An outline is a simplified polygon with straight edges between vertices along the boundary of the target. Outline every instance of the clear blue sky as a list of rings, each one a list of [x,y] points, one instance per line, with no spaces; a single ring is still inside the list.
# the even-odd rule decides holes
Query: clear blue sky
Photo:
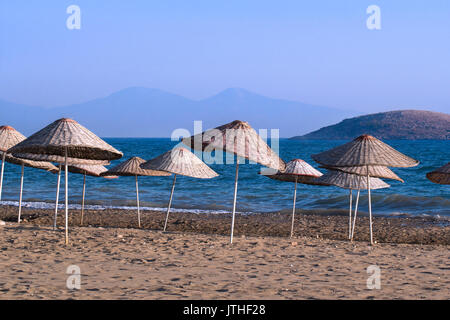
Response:
[[[55,106],[81,102],[96,98],[130,86],[141,86],[161,89],[195,99],[205,98],[229,87],[241,87],[264,95],[360,111],[373,111],[411,107],[428,107],[440,111],[450,112],[450,0],[413,1],[343,0],[292,1],[274,0],[160,0],[156,1],[72,0],[16,0],[0,2],[0,99],[32,105]],[[81,9],[81,30],[67,30],[66,25],[66,7],[76,3]],[[366,25],[366,8],[373,3],[381,8],[381,30],[367,30]]]

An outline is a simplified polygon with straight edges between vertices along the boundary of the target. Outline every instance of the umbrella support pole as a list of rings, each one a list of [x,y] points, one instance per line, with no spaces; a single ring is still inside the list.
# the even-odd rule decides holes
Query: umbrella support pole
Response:
[[[138,227],[141,228],[141,220],[140,209],[139,192],[138,181],[138,177],[136,174],[135,178],[136,182],[136,191],[137,203],[137,207],[138,223]]]
[[[174,178],[172,187],[171,192],[171,193],[168,205],[166,217],[163,231],[166,231],[169,215],[172,202],[173,195],[175,186],[176,180],[177,175],[175,174],[174,173]]]
[[[295,212],[296,204],[297,188],[298,178],[296,175],[295,185],[294,194],[293,207],[292,218],[291,229],[290,238],[292,238],[294,233],[294,226]]]
[[[67,146],[65,149],[65,243],[67,246],[69,242],[68,233],[68,170],[67,151]]]
[[[81,217],[80,226],[82,226],[83,225],[84,213],[85,198],[86,180],[86,173],[84,173],[83,182],[82,199],[81,213]]]
[[[22,200],[23,190],[24,172],[24,166],[22,163],[21,170],[21,175],[20,190],[19,203],[18,220],[19,225],[21,220],[21,216]]]
[[[349,241],[351,239],[351,235],[352,221],[352,191],[354,190],[350,189],[349,196],[349,223],[348,232],[349,232],[348,237]]]
[[[370,180],[369,169],[367,165],[367,179],[368,197],[368,202],[369,216],[369,220],[370,238],[370,244],[372,245],[374,244],[373,239],[372,219],[371,197],[371,191]]]
[[[60,184],[61,172],[61,164],[59,164],[59,168],[57,182],[57,188],[55,206],[54,223],[53,230],[56,230],[57,221],[57,217],[59,201]]]
[[[1,173],[0,182],[0,200],[1,202],[2,194],[3,184],[4,168],[6,153],[7,152],[3,152],[2,157]]]
[[[235,218],[236,205],[237,195],[238,180],[239,164],[239,159],[237,155],[236,158],[236,171],[235,176],[234,195],[233,207],[232,216],[232,220],[231,231],[230,242],[232,245],[233,241],[234,228]]]
[[[359,201],[360,193],[360,189],[358,189],[356,200],[355,209],[354,213],[352,229],[351,234],[351,241],[353,241],[355,227],[357,214],[358,210]]]

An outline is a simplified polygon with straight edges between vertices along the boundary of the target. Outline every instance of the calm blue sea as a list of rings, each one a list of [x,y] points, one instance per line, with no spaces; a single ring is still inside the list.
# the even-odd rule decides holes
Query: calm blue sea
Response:
[[[450,186],[433,184],[425,178],[425,173],[450,162],[450,141],[408,141],[385,141],[398,150],[420,161],[420,166],[402,169],[392,168],[406,183],[386,180],[392,187],[373,192],[373,209],[376,214],[393,215],[405,214],[416,215],[430,215],[450,218]],[[172,205],[176,210],[195,212],[231,212],[232,206],[235,168],[233,164],[210,165],[221,176],[208,180],[196,179],[178,176]],[[288,210],[292,207],[293,183],[274,181],[258,174],[261,165],[245,164],[240,166],[237,209],[241,212],[270,212],[282,210]],[[101,178],[87,177],[87,204],[93,208],[122,207],[135,209],[135,183],[133,177],[122,177],[112,180]],[[326,187],[299,185],[297,207],[305,209],[326,209],[331,215],[338,209],[348,209],[348,191],[335,187]],[[24,195],[25,205],[33,207],[51,207],[55,198],[57,175],[35,169],[25,168]],[[176,144],[169,139],[155,138],[105,138],[106,141],[124,153],[124,159],[134,156],[150,159],[168,150]],[[173,177],[139,177],[140,187],[141,206],[152,208],[166,208]],[[280,155],[286,162],[295,158],[302,158],[317,168],[317,164],[310,158],[311,154],[318,153],[346,142],[347,141],[296,141],[280,139]],[[19,195],[20,167],[7,163],[4,180],[3,203],[17,205]],[[69,200],[73,207],[77,207],[81,200],[82,176],[77,174],[69,174]],[[367,198],[364,192],[361,202],[362,210],[367,208]],[[64,199],[62,192],[61,204]]]

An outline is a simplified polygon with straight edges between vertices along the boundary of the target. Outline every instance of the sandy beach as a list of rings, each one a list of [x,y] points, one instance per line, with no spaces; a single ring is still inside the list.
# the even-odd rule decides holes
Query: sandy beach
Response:
[[[88,227],[71,226],[70,243],[66,248],[62,228],[55,232],[51,228],[51,211],[26,209],[24,215],[25,223],[8,222],[0,228],[0,299],[450,299],[449,227],[433,225],[431,221],[399,218],[377,218],[375,230],[388,226],[403,225],[398,237],[384,235],[391,243],[379,243],[371,248],[366,241],[349,242],[339,238],[345,237],[345,217],[301,216],[298,223],[297,234],[309,229],[309,233],[290,239],[284,236],[289,230],[288,215],[262,215],[258,218],[239,216],[237,222],[237,236],[232,246],[225,231],[229,231],[229,225],[224,223],[225,217],[218,215],[213,218],[200,215],[173,214],[168,233],[147,229],[125,228],[136,217],[132,213],[88,212]],[[79,266],[81,273],[81,290],[68,290],[66,269],[71,265]],[[380,290],[367,288],[367,268],[376,264],[381,270],[381,286]],[[146,212],[143,216],[144,228],[151,228],[164,214]],[[15,208],[6,207],[1,210],[2,220],[11,220]],[[386,233],[378,230],[375,234],[378,240]],[[78,212],[74,211],[71,219],[76,222]],[[196,230],[201,222],[204,228]],[[114,222],[119,227],[111,227]]]

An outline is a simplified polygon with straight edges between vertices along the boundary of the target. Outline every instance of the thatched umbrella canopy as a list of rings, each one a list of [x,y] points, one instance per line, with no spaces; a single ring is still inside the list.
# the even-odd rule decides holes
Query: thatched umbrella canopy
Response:
[[[52,172],[57,172],[57,168],[50,163],[44,162],[40,162],[25,160],[20,159],[13,156],[7,152],[10,148],[16,145],[27,138],[22,134],[10,126],[0,126],[0,150],[2,153],[2,161],[0,181],[0,202],[1,200],[3,185],[4,167],[5,161],[14,164],[22,166],[21,175],[21,180],[19,202],[19,207],[18,222],[20,223],[21,210],[23,190],[24,166],[29,167],[41,169]]]
[[[33,168],[40,169],[48,171],[52,173],[56,173],[58,172],[58,168],[56,166],[49,162],[41,161],[35,161],[24,159],[17,158],[9,154],[7,154],[5,158],[5,161],[12,164]]]
[[[361,190],[371,190],[386,188],[391,186],[382,180],[378,178],[369,177],[369,181],[362,176],[341,171],[337,170],[329,170],[326,174],[316,180],[320,183],[324,183],[346,189],[349,189],[350,193],[350,197],[349,222],[349,239],[353,240],[353,236],[358,208],[359,199]],[[358,190],[357,194],[352,227],[352,190]]]
[[[35,154],[27,153],[29,154],[21,153],[14,153],[14,156],[24,159],[29,159],[35,161],[43,161],[56,163],[63,164],[65,163],[65,157],[56,155],[39,154]],[[72,158],[68,157],[67,161],[69,166],[72,165],[95,165],[106,166],[110,164],[110,160],[96,160],[86,159]]]
[[[316,178],[320,177],[324,174],[314,168],[302,159],[295,159],[288,162],[284,171],[282,172],[279,171],[274,174],[265,174],[262,169],[260,173],[272,179],[277,180],[295,183],[294,194],[293,207],[290,238],[293,238],[294,228],[295,213],[296,203],[297,187],[297,183],[302,183],[306,184],[317,185]]]
[[[378,178],[370,178],[369,184],[367,184],[367,181],[361,176],[340,171],[331,170],[316,180],[320,183],[324,183],[330,185],[335,186],[346,189],[350,189],[354,190],[358,189],[363,190],[367,190],[369,185],[370,189],[373,190],[386,188],[391,186],[382,180]]]
[[[12,147],[26,139],[26,137],[11,126],[3,125],[5,126],[0,126],[0,151],[4,153],[5,152]]]
[[[52,123],[34,134],[9,150],[13,155],[20,154],[37,154],[54,155],[62,157],[60,163],[65,162],[65,157],[78,159],[101,160],[105,160],[109,161],[119,159],[123,156],[123,154],[97,136],[79,123],[72,119],[62,118]]]
[[[4,173],[4,165],[7,152],[6,151],[15,145],[27,138],[22,134],[10,126],[0,126],[0,150],[2,153],[2,163],[1,167],[0,186],[0,202],[2,195],[3,179]]]
[[[342,167],[365,166],[376,166],[399,167],[412,167],[418,165],[419,161],[411,158],[399,152],[390,146],[370,135],[362,135],[352,141],[332,149],[312,156],[314,160],[322,165],[329,167]]]
[[[235,121],[187,138],[182,139],[183,143],[195,150],[204,151],[222,150],[224,151],[263,165],[281,171],[285,169],[285,163],[279,157],[267,144],[247,122],[236,120]]]
[[[237,188],[239,164],[239,157],[241,157],[273,169],[283,171],[285,170],[285,163],[279,157],[267,144],[247,122],[236,120],[232,122],[190,137],[182,139],[182,142],[193,149],[203,151],[223,150],[229,153],[236,155],[236,168],[232,217],[230,242],[232,243],[233,239],[235,215],[236,206]]]
[[[81,174],[94,177],[99,177],[105,172],[108,170],[105,166],[101,165],[93,165],[77,164],[73,164],[68,167],[69,172],[74,173]]]
[[[168,172],[174,174],[174,178],[171,191],[164,227],[164,231],[166,231],[175,185],[177,175],[182,175],[202,179],[210,179],[218,176],[218,174],[211,169],[188,149],[181,147],[176,147],[157,157],[142,164],[140,168]]]
[[[426,174],[426,177],[431,181],[438,184],[446,184],[446,185],[450,184],[450,162],[445,165],[433,171]]]
[[[147,169],[142,168],[141,165],[147,161],[139,157],[132,157],[127,160],[121,163],[101,174],[103,176],[162,176],[170,176],[172,173],[162,171]]]
[[[23,187],[24,179],[24,167],[28,167],[32,168],[41,169],[52,173],[56,173],[59,171],[57,167],[52,164],[48,162],[35,161],[17,158],[10,155],[11,154],[6,154],[5,161],[14,164],[21,166],[21,174],[20,191],[19,200],[18,219],[18,223],[20,223],[22,204]]]
[[[105,177],[112,176],[135,176],[136,186],[137,213],[138,215],[138,227],[141,227],[139,194],[138,176],[170,176],[171,173],[163,171],[153,170],[140,168],[142,167],[140,166],[146,162],[144,159],[137,157],[132,157],[126,161],[121,163],[114,167],[101,174]]]
[[[72,119],[62,118],[52,123],[10,149],[8,151],[14,155],[20,154],[26,158],[30,154],[40,154],[64,157],[65,171],[66,172],[65,179],[65,216],[66,222],[65,231],[65,241],[68,245],[68,158],[109,161],[121,158],[123,154],[98,137],[93,133]],[[60,159],[59,163],[63,163]]]
[[[395,167],[412,167],[418,165],[420,162],[401,153],[390,146],[370,135],[361,135],[352,141],[332,149],[312,156],[315,161],[327,167],[345,167],[366,166],[366,181],[369,185],[370,177],[370,167],[374,166]],[[368,200],[369,211],[370,243],[373,244],[372,216],[371,199],[371,189],[369,186],[368,191],[369,202]]]
[[[301,159],[294,159],[285,164],[285,169],[281,171],[277,170],[275,171],[271,169],[264,168],[260,170],[260,174],[268,177],[272,179],[288,182],[293,182],[306,183],[311,182],[311,184],[315,184],[314,179],[318,177],[322,176],[322,173],[310,165],[305,161]]]
[[[371,178],[390,179],[399,181],[403,183],[405,181],[402,179],[391,170],[387,167],[383,166],[364,166],[342,167],[331,167],[321,166],[321,168],[340,171],[366,177],[368,173]]]

